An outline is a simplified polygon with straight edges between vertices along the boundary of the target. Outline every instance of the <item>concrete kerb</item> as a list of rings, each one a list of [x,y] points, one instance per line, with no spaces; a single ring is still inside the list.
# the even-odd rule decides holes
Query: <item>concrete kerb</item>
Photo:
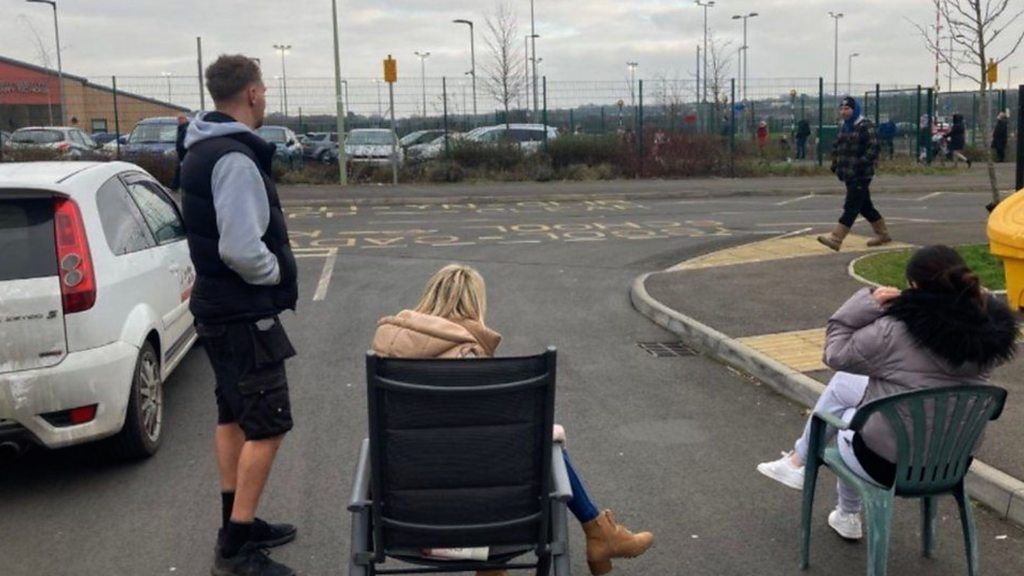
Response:
[[[669,308],[649,295],[645,285],[646,280],[655,273],[646,273],[634,280],[630,294],[632,304],[639,312],[660,326],[679,336],[685,344],[695,348],[715,359],[760,381],[784,396],[812,408],[825,387],[821,383],[778,362],[724,334],[690,317]],[[966,485],[970,496],[995,511],[1003,518],[1024,527],[1024,482],[976,459],[966,479]]]

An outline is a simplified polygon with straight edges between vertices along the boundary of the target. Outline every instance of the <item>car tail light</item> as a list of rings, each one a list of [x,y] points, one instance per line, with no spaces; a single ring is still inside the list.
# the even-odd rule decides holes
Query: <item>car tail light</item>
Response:
[[[56,148],[58,152],[63,153],[65,153],[69,151],[71,146],[70,143],[66,142],[61,142],[63,143],[58,144]]]
[[[96,286],[94,270],[82,216],[76,203],[69,199],[56,199],[54,211],[56,246],[64,314],[86,311],[93,307],[96,297]]]
[[[76,408],[70,410],[69,417],[70,423],[74,425],[86,423],[91,421],[95,418],[97,410],[97,404],[90,405]]]

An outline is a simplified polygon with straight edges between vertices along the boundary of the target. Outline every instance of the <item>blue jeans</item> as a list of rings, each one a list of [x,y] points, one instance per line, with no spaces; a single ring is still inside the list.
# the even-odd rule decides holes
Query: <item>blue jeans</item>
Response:
[[[591,500],[583,484],[571,462],[567,451],[563,450],[563,456],[573,494],[573,498],[569,502],[567,506],[580,523],[588,522],[598,517],[600,513],[596,506]]]

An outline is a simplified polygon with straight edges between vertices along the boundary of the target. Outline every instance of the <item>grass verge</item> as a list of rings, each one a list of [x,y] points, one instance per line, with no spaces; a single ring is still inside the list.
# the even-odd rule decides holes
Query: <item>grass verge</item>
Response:
[[[855,273],[868,280],[879,284],[902,288],[906,287],[905,268],[913,250],[908,249],[883,252],[860,259],[854,266]],[[991,254],[987,244],[957,246],[955,248],[964,258],[967,264],[980,278],[982,285],[991,290],[1005,290],[1005,278],[1002,262]]]

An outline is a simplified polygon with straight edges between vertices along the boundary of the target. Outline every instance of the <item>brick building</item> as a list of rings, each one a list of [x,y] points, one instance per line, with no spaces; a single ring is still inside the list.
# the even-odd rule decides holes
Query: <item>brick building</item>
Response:
[[[68,125],[75,125],[89,133],[114,132],[119,127],[121,133],[129,133],[140,119],[156,116],[174,116],[189,112],[186,108],[157,100],[120,91],[116,93],[117,107],[117,118],[115,122],[115,94],[111,88],[93,83],[85,78],[65,73],[63,79],[67,110],[66,118]],[[60,80],[56,71],[0,56],[0,129],[8,131],[27,126],[61,125],[60,103]]]

